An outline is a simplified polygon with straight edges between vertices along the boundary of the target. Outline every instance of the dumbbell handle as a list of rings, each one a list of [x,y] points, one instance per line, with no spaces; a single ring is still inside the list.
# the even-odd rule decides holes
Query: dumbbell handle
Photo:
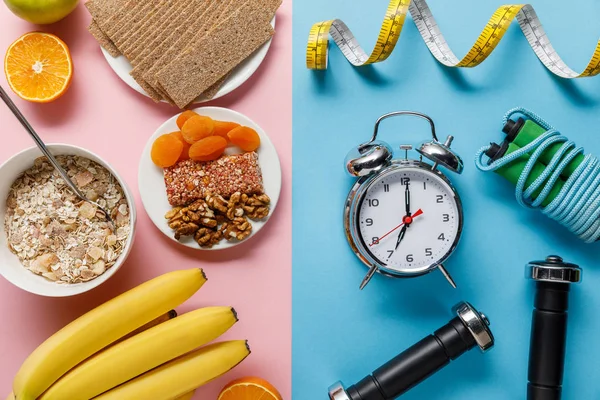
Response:
[[[395,399],[442,368],[454,359],[477,345],[474,338],[458,317],[456,317],[433,334],[426,337],[394,358],[354,385],[347,389],[347,393],[351,400],[390,400]]]
[[[565,354],[567,323],[568,298],[570,285],[566,283],[546,282],[536,282],[536,289],[535,308],[533,313],[529,362],[527,399],[532,400],[560,400],[562,388]]]

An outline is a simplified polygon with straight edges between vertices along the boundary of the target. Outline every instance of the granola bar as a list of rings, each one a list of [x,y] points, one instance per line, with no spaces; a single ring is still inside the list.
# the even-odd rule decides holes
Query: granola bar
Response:
[[[262,174],[258,162],[258,156],[256,152],[248,152],[243,154],[224,156],[215,161],[205,162],[198,162],[191,160],[186,160],[164,170],[164,177],[166,185],[168,201],[173,206],[185,206],[196,200],[205,198],[209,194],[218,195],[228,198],[236,192],[245,193],[249,195],[264,193]]]

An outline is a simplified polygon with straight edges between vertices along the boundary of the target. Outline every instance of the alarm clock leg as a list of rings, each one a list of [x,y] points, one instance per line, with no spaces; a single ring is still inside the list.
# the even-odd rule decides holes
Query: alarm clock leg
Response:
[[[444,276],[451,286],[456,289],[457,287],[456,283],[455,282],[449,273],[441,263],[438,267],[437,267]]]
[[[367,274],[361,283],[360,288],[360,290],[364,289],[373,277],[374,275],[378,270],[379,269],[375,266],[371,266],[371,267]]]

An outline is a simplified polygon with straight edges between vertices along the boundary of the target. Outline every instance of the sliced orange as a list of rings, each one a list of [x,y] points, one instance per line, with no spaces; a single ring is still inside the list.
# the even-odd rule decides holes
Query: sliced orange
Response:
[[[4,69],[8,83],[13,91],[24,100],[41,103],[51,102],[64,94],[70,85],[73,72],[73,65],[71,56],[67,45],[55,35],[39,32],[32,32],[24,35],[11,44],[5,56]]]
[[[282,397],[276,388],[268,382],[260,378],[254,377],[245,377],[233,381],[226,385],[221,392],[217,400],[282,400]]]

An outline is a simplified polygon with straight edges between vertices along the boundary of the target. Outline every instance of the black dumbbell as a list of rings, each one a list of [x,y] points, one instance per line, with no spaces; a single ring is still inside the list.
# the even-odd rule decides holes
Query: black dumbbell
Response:
[[[548,256],[545,261],[535,261],[528,264],[526,276],[536,282],[536,287],[530,344],[527,396],[527,400],[560,400],[562,389],[566,343],[568,300],[571,283],[577,283],[581,281],[581,270],[577,265],[563,262],[562,258],[555,256]]]
[[[453,308],[456,315],[450,322],[394,358],[357,383],[346,389],[340,381],[329,388],[329,400],[391,400],[398,397],[436,372],[467,351],[477,346],[484,352],[490,349],[494,343],[494,339],[489,327],[489,320],[468,303],[462,302]]]

